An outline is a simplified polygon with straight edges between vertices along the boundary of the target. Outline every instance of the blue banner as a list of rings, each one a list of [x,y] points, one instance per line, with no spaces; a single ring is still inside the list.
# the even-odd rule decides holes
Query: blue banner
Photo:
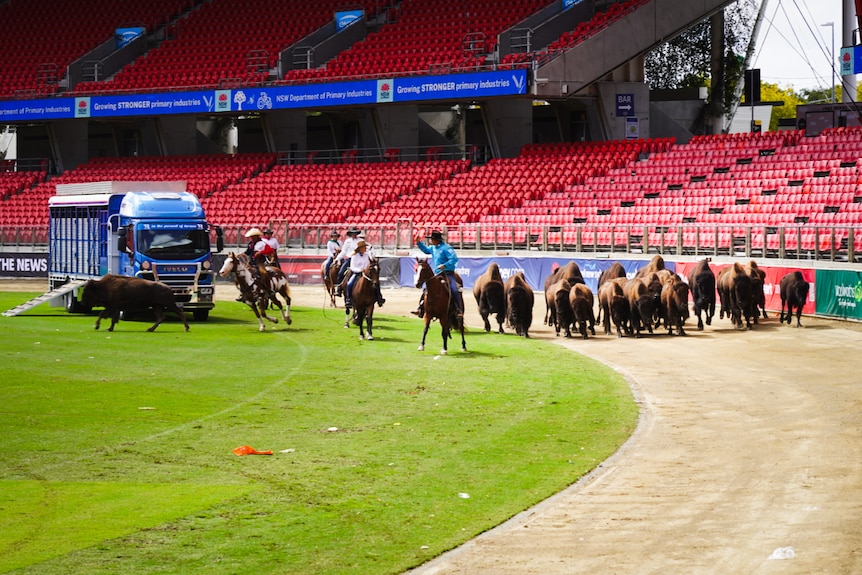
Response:
[[[363,17],[364,10],[359,9],[357,10],[351,10],[339,11],[335,13],[335,19],[336,29],[339,31],[347,27]]]
[[[338,106],[363,105],[449,99],[473,99],[526,94],[527,70],[516,70],[496,71],[386,79],[225,90],[209,90],[182,92],[112,95],[0,102],[0,122],[36,121],[75,118],[98,118],[188,114],[199,114]]]
[[[117,49],[121,48],[145,32],[143,27],[123,27],[121,28],[117,28],[115,32],[116,42]]]
[[[459,258],[456,272],[462,277],[464,289],[471,289],[476,279],[483,274],[491,263],[497,262],[504,281],[513,274],[523,272],[530,286],[536,291],[544,291],[544,280],[554,271],[572,261],[578,264],[586,284],[593,292],[597,292],[598,280],[602,272],[610,267],[613,263],[618,262],[623,266],[629,278],[633,278],[638,269],[645,266],[649,262],[642,260],[595,260],[576,258],[517,258],[508,257],[478,258]],[[401,260],[401,287],[413,287],[416,267],[416,258],[404,256]],[[667,269],[674,271],[676,265],[672,262],[666,262]]]

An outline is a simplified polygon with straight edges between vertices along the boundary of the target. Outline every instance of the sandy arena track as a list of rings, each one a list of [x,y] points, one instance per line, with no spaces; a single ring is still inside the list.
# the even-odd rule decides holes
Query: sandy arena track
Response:
[[[734,331],[726,318],[698,333],[690,319],[687,338],[656,336],[639,339],[600,336],[587,340],[558,338],[541,323],[545,305],[537,298],[532,334],[613,366],[627,377],[642,411],[637,431],[616,454],[579,483],[474,540],[412,571],[410,575],[722,574],[862,574],[862,359],[862,329],[854,323],[803,318],[804,329],[790,328],[771,316],[750,332]],[[387,303],[377,314],[409,315],[419,297],[417,289],[385,290]],[[322,287],[293,286],[294,305],[317,307],[324,305]],[[481,322],[470,294],[466,294],[468,324],[480,330]],[[39,290],[30,282],[2,283],[0,289]],[[219,298],[236,297],[232,285],[219,287]],[[435,331],[431,346],[440,343]]]

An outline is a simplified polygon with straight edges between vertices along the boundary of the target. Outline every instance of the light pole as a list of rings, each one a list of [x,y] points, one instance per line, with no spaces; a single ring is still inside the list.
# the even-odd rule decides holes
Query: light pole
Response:
[[[835,88],[836,78],[834,37],[834,22],[828,22],[820,25],[823,27],[827,26],[831,28],[831,43],[830,47],[832,76],[831,103],[835,104]]]

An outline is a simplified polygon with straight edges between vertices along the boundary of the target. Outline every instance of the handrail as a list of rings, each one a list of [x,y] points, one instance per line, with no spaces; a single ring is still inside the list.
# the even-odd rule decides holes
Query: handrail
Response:
[[[414,248],[416,237],[422,237],[433,228],[443,229],[449,243],[460,251],[482,254],[523,251],[553,254],[655,254],[700,257],[729,257],[862,263],[862,224],[834,225],[813,225],[665,224],[571,224],[567,225],[499,224],[466,224],[455,226],[414,223],[408,219],[386,224],[353,222],[295,226],[284,222],[272,223],[283,253],[325,254],[330,231],[334,229],[344,232],[349,227],[359,227],[365,231],[366,240],[380,253],[398,254]],[[48,247],[48,226],[0,226],[0,251],[46,251]],[[244,249],[247,241],[243,234],[251,226],[224,226],[225,249]]]

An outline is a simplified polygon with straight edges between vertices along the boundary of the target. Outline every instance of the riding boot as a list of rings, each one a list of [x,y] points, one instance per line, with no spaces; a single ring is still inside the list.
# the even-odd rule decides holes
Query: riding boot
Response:
[[[419,317],[424,317],[425,314],[424,309],[424,303],[420,303],[417,309],[410,312],[410,313]]]

